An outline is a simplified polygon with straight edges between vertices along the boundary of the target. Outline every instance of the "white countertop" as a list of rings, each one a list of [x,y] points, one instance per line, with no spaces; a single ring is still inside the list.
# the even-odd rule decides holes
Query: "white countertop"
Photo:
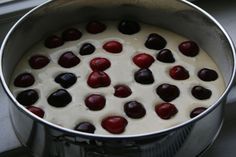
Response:
[[[225,113],[225,122],[223,126],[222,130],[219,136],[216,141],[210,149],[203,157],[235,157],[236,155],[236,125],[236,103],[232,103],[230,103],[225,105],[226,110]],[[214,16],[224,27],[230,35],[236,44],[236,1],[230,0],[212,1],[214,0],[197,0],[196,4],[204,9]],[[8,108],[5,104],[6,98],[2,96],[0,91],[0,102],[1,100],[0,109],[0,152],[2,152],[13,149],[18,148],[20,144],[15,135],[11,126],[8,113]],[[13,23],[10,19],[8,24],[3,24],[0,18],[0,42],[2,34],[1,30],[7,30],[9,26]],[[234,98],[235,102],[236,102],[236,87],[229,95],[230,99]],[[6,157],[5,156],[0,153],[0,157]]]

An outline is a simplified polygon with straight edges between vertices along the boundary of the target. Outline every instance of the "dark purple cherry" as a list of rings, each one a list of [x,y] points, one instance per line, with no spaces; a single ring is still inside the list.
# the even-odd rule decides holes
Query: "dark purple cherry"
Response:
[[[199,48],[197,44],[193,41],[186,41],[182,42],[179,46],[179,48],[180,52],[186,56],[191,57],[196,57],[194,56],[198,55],[199,51]]]
[[[41,55],[36,55],[32,56],[29,60],[29,65],[32,67],[30,68],[36,69],[40,69],[46,66],[50,61],[48,57]]]
[[[51,35],[53,36],[50,36],[46,39],[44,44],[45,44],[46,47],[52,49],[52,48],[56,48],[62,46],[64,43],[63,39],[60,37],[55,35]]]
[[[191,92],[193,96],[197,99],[201,100],[205,100],[210,98],[212,94],[211,90],[205,88],[201,86],[196,86],[192,88]]]
[[[175,62],[175,58],[173,56],[172,52],[168,49],[164,49],[162,50],[156,55],[156,59],[162,62],[167,63],[174,63]]]
[[[127,20],[123,20],[119,23],[118,28],[118,30],[122,33],[124,34],[131,35],[139,32],[140,31],[140,27],[139,23],[135,22],[136,21]]]
[[[189,72],[182,66],[179,65],[172,67],[169,72],[169,74],[173,79],[178,80],[185,80],[189,78]]]
[[[163,100],[167,102],[169,102],[177,98],[180,94],[180,92],[177,86],[165,83],[166,84],[161,84],[161,85],[157,87],[156,92],[162,100]]]
[[[32,89],[28,89],[28,90],[23,91],[18,94],[16,98],[19,103],[25,106],[29,106],[34,104],[35,103],[36,103],[39,98],[37,91],[36,91]]]
[[[158,104],[155,106],[155,110],[158,116],[161,118],[166,120],[169,119],[178,113],[178,111],[176,107],[174,107],[176,106],[170,103],[160,103],[162,104]]]
[[[55,79],[55,82],[59,83],[63,88],[68,88],[75,84],[77,80],[77,78],[75,74],[71,73],[61,73],[63,74],[59,74]]]
[[[50,105],[56,107],[64,107],[68,105],[72,100],[72,97],[71,96],[67,91],[63,89],[60,89],[54,92],[49,96],[47,100]]]
[[[193,118],[197,116],[206,110],[208,108],[202,107],[198,107],[194,109],[193,109],[190,114],[190,118]]]
[[[94,133],[96,129],[94,125],[89,122],[82,122],[78,124],[74,129],[78,131],[89,133]]]
[[[198,72],[198,76],[201,80],[209,82],[207,81],[215,81],[218,77],[218,76],[217,72],[211,69],[204,68],[202,69]]]
[[[164,48],[165,48],[165,47],[167,43],[165,39],[161,36],[155,33],[153,33],[149,35],[145,43],[145,46],[150,49],[156,50],[160,50]]]
[[[94,94],[87,96],[85,100],[85,103],[88,108],[93,111],[97,111],[103,109],[106,103],[106,100],[104,96],[97,94]]]
[[[92,34],[97,34],[102,32],[106,30],[106,25],[100,22],[96,21],[92,21],[88,23],[86,27],[87,32],[88,32]]]
[[[82,34],[78,29],[74,28],[70,28],[66,29],[62,34],[62,37],[64,41],[73,41],[77,40],[81,38]]]
[[[147,69],[141,69],[137,71],[137,73],[136,71],[134,75],[135,81],[141,84],[152,84],[154,82],[154,78],[152,73],[151,70]]]
[[[60,57],[58,61],[58,64],[65,68],[70,68],[75,66],[80,63],[80,60],[73,52],[69,51],[64,53],[60,56]]]
[[[34,84],[35,80],[33,75],[29,73],[23,73],[21,74],[20,74],[16,77],[14,81],[14,85],[17,87],[28,87]]]
[[[124,110],[127,116],[131,118],[138,119],[144,117],[146,115],[146,111],[143,105],[140,103],[136,101],[131,101],[126,103],[125,102],[124,109]]]
[[[121,98],[125,98],[131,95],[132,93],[131,89],[127,86],[125,85],[117,85],[115,86],[114,87],[115,91],[114,96]]]
[[[79,53],[79,54],[83,56],[85,55],[89,55],[93,53],[94,53],[95,49],[96,49],[95,46],[90,43],[84,43],[81,47]]]
[[[27,109],[31,112],[38,116],[38,117],[43,118],[45,113],[41,108],[36,107],[32,106],[28,106]]]

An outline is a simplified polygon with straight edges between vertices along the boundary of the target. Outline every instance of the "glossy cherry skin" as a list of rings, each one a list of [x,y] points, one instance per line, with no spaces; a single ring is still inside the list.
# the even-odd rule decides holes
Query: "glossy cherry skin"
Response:
[[[108,52],[117,54],[115,53],[119,53],[122,52],[123,48],[122,44],[120,42],[116,41],[109,41],[107,42],[103,45],[103,49],[107,51]]]
[[[164,49],[162,50],[156,55],[156,59],[161,62],[166,63],[174,63],[175,61],[175,59],[172,53],[169,49]]]
[[[172,67],[169,72],[169,74],[171,77],[172,78],[176,80],[185,80],[189,78],[189,72],[182,66],[178,65],[173,67]]]
[[[190,118],[193,118],[197,116],[206,110],[208,108],[202,107],[198,107],[194,109],[193,109],[190,114]]]
[[[64,53],[60,56],[60,57],[58,61],[58,64],[65,68],[71,68],[75,66],[80,63],[80,60],[73,52],[69,51]]]
[[[92,34],[97,34],[102,32],[106,30],[106,25],[100,22],[96,21],[92,21],[88,23],[86,27],[87,32],[88,32]]]
[[[169,119],[178,113],[178,111],[176,107],[174,107],[176,106],[170,103],[162,103],[160,104],[159,104],[155,106],[155,110],[158,116],[161,118],[166,120]]]
[[[121,98],[125,98],[130,96],[132,93],[131,89],[126,85],[116,85],[115,87],[114,85],[115,93],[114,91],[114,96]]]
[[[45,113],[42,109],[34,106],[27,106],[26,108],[31,112],[38,116],[38,117],[43,118]]]
[[[165,102],[169,102],[175,99],[180,95],[180,91],[177,86],[165,83],[166,84],[162,84],[157,87],[156,92],[162,100],[167,101]]]
[[[111,65],[111,63],[108,59],[104,58],[99,57],[92,59],[90,62],[90,66],[93,71],[104,71],[110,67]]]
[[[29,106],[35,104],[39,98],[39,96],[36,90],[30,89],[23,91],[18,94],[16,98],[19,103],[25,106]]]
[[[74,128],[75,130],[87,133],[94,133],[96,129],[95,127],[92,123],[88,122],[82,122],[80,123]]]
[[[180,52],[186,56],[191,57],[196,57],[194,56],[198,55],[199,51],[199,48],[197,44],[193,41],[186,41],[182,42],[179,46],[179,48]]]
[[[32,69],[41,69],[45,67],[45,66],[49,64],[50,60],[48,57],[41,55],[36,55],[32,56],[29,60],[29,64]]]
[[[24,73],[20,74],[16,77],[14,81],[14,85],[17,87],[28,87],[33,85],[35,81],[34,76],[32,74],[28,73]]]
[[[126,103],[125,102],[124,109],[124,110],[127,116],[134,119],[138,119],[144,117],[146,115],[146,111],[144,107],[140,102],[135,101],[131,101]]]
[[[94,53],[96,49],[95,46],[90,43],[84,43],[81,47],[79,53],[80,55],[84,56],[85,55],[89,55]]]
[[[101,124],[104,129],[113,134],[120,134],[124,132],[126,127],[128,123],[128,122],[124,117],[118,116],[110,116],[108,117],[107,117],[103,119]]]
[[[105,107],[106,101],[105,97],[101,95],[97,94],[93,94],[88,96],[87,96],[85,100],[85,103],[88,108],[93,111],[97,111],[101,110]]]
[[[123,20],[119,23],[118,28],[118,30],[122,33],[128,35],[132,35],[139,32],[141,28],[140,27],[139,23],[135,22],[136,21],[127,20]]]
[[[109,86],[111,82],[110,78],[105,72],[99,71],[95,71],[91,73],[88,78],[87,83],[91,88],[94,88],[105,87]]]
[[[213,81],[217,80],[218,76],[217,72],[214,70],[206,68],[201,69],[198,73],[198,77],[202,80],[207,82],[212,81]]]
[[[62,37],[64,41],[73,41],[77,40],[81,38],[82,34],[78,29],[74,28],[70,28],[66,29],[64,32],[63,30]]]
[[[145,53],[141,53],[133,57],[133,61],[138,67],[143,68],[149,68],[155,60],[151,55]]]
[[[68,105],[72,100],[72,97],[71,96],[67,91],[63,89],[60,89],[54,92],[49,96],[47,100],[50,105],[56,107],[64,107]]]
[[[145,46],[150,49],[156,50],[160,50],[164,48],[165,48],[165,47],[167,43],[165,39],[161,36],[155,33],[153,33],[149,35],[145,43]]]
[[[77,79],[76,75],[72,73],[61,73],[63,74],[59,74],[55,79],[55,82],[59,84],[64,88],[68,88],[72,86],[76,83]]]
[[[201,100],[205,100],[210,98],[212,94],[211,90],[208,89],[201,86],[194,86],[191,91],[192,95],[197,99]]]
[[[63,45],[64,43],[63,39],[60,37],[55,35],[51,35],[53,36],[50,36],[46,39],[44,44],[45,46],[46,47],[50,49],[59,47]]]
[[[135,81],[141,84],[152,84],[154,82],[154,78],[152,73],[151,70],[147,69],[141,69],[137,71],[136,71],[134,75]]]

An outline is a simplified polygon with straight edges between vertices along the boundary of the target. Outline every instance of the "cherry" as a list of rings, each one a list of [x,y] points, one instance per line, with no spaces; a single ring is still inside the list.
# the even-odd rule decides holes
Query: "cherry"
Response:
[[[162,103],[160,104],[159,104],[155,106],[155,110],[158,116],[163,119],[167,119],[166,120],[171,118],[172,117],[176,114],[177,114],[178,111],[176,107],[174,107],[176,106],[170,103]]]
[[[78,131],[89,133],[94,133],[96,129],[94,125],[88,122],[82,122],[78,124],[74,129]]]
[[[169,74],[173,79],[178,80],[185,80],[189,78],[189,72],[183,67],[179,65],[172,67],[169,72]]]
[[[153,33],[149,35],[145,43],[145,46],[150,49],[156,50],[160,50],[164,48],[165,47],[167,43],[165,39],[161,36],[155,33]]]
[[[208,108],[202,107],[198,107],[194,109],[193,109],[190,114],[190,118],[193,118],[197,116],[206,110]]]
[[[124,110],[127,116],[131,118],[138,119],[144,117],[146,115],[146,111],[143,105],[140,103],[136,101],[131,101],[126,103],[125,102],[124,109]]]
[[[127,86],[125,85],[117,85],[115,86],[114,87],[115,91],[114,96],[121,98],[125,98],[131,95],[132,93],[131,89]]]
[[[17,87],[28,87],[34,84],[35,80],[33,75],[29,73],[26,72],[26,73],[19,74],[15,79],[14,81],[14,85]]]
[[[39,98],[37,91],[36,91],[32,89],[28,89],[28,90],[23,91],[18,94],[16,98],[19,103],[25,106],[29,106],[34,104],[35,103],[36,103]]]
[[[197,99],[201,100],[205,100],[210,98],[212,94],[211,90],[205,88],[201,86],[194,86],[191,91],[192,95]]]
[[[75,66],[80,63],[80,60],[73,52],[69,51],[64,53],[60,56],[60,57],[58,61],[58,64],[65,68],[70,68]]]
[[[198,55],[199,51],[199,48],[197,44],[193,41],[186,41],[182,42],[179,46],[179,49],[181,53],[182,53],[186,56],[191,57],[196,57],[194,56]]]
[[[103,71],[107,69],[111,66],[111,62],[107,59],[105,58],[98,57],[93,59],[90,61],[90,66],[93,71]]]
[[[124,117],[118,116],[111,116],[107,117],[103,119],[101,124],[104,129],[111,133],[116,134],[120,134],[124,132],[126,127],[128,123],[128,122]]]
[[[64,41],[73,41],[77,40],[81,38],[82,34],[80,31],[75,28],[70,28],[66,29],[62,34],[62,37]]]
[[[43,118],[45,113],[41,108],[36,107],[32,106],[28,106],[27,109],[31,112],[38,116],[38,117]]]
[[[106,25],[100,22],[96,21],[92,21],[88,23],[86,27],[87,32],[88,32],[92,34],[97,34],[102,32],[106,30]]]
[[[207,81],[215,81],[218,77],[218,76],[217,72],[211,69],[204,68],[202,69],[198,72],[198,76],[201,80],[209,82]]]
[[[119,23],[118,28],[118,30],[122,33],[124,34],[131,35],[136,33],[140,31],[140,26],[137,22],[129,20],[123,20]]]
[[[64,107],[68,105],[72,100],[72,97],[71,96],[67,91],[63,89],[60,89],[54,92],[49,96],[47,100],[50,105],[56,107]]]
[[[161,85],[157,87],[156,92],[162,100],[167,101],[165,102],[169,102],[175,99],[179,96],[180,92],[177,86],[165,83],[166,84],[161,84]]]
[[[109,86],[111,82],[110,78],[105,72],[99,71],[95,71],[91,73],[88,78],[87,83],[91,88],[94,88],[105,87]]]
[[[55,35],[51,35],[53,36],[50,36],[46,39],[44,45],[46,46],[44,47],[50,48],[50,49],[59,47],[63,45],[64,43],[63,39],[60,37]]]
[[[121,43],[117,41],[109,41],[107,42],[103,45],[103,49],[107,51],[107,52],[114,53],[120,53],[123,49],[123,47]]]
[[[75,74],[71,73],[61,73],[63,74],[59,74],[55,79],[55,82],[59,83],[63,88],[68,88],[75,84],[77,80],[77,78]]]
[[[29,65],[32,67],[30,68],[36,69],[40,69],[46,66],[50,61],[48,57],[41,55],[36,55],[32,56],[29,60]]]
[[[133,57],[133,61],[138,67],[143,68],[149,68],[155,60],[151,55],[144,53],[140,53],[142,54],[139,54]]]
[[[93,53],[94,53],[95,49],[96,49],[95,46],[90,43],[84,43],[81,47],[79,53],[79,54],[83,56],[85,55],[89,55]]]
[[[162,50],[156,55],[156,59],[162,62],[167,63],[174,63],[175,62],[175,58],[173,56],[172,52],[168,49],[164,49]]]
[[[88,108],[93,111],[97,111],[103,109],[106,103],[106,100],[104,96],[97,94],[94,94],[87,96],[85,100],[85,103]]]
[[[147,69],[141,69],[137,71],[136,71],[134,75],[135,81],[141,84],[152,84],[154,82],[154,78],[152,73],[151,70]]]

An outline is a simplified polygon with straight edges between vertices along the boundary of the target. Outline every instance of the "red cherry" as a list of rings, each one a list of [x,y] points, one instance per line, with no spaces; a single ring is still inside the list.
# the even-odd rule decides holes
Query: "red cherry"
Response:
[[[105,87],[109,86],[111,82],[110,78],[105,72],[99,71],[95,71],[91,73],[88,78],[87,83],[91,88],[94,88]]]
[[[100,22],[96,21],[92,21],[88,23],[86,27],[86,29],[89,33],[93,34],[97,34],[102,32],[106,29],[106,25]]]
[[[117,41],[110,41],[106,42],[103,46],[103,50],[104,48],[107,52],[114,53],[120,53],[123,49],[123,47],[121,43]]]
[[[41,55],[36,55],[32,56],[29,60],[29,65],[32,67],[30,68],[36,69],[40,69],[46,66],[50,61],[48,57]]]
[[[184,41],[186,42],[182,42],[179,46],[179,48],[180,52],[189,57],[195,57],[199,52],[199,48],[197,44],[193,41]]]
[[[64,53],[60,56],[60,57],[58,61],[58,64],[65,68],[70,68],[75,66],[80,63],[80,60],[73,52],[69,51]]]
[[[139,54],[133,57],[133,61],[138,67],[143,68],[149,68],[155,60],[151,55],[144,53],[140,53],[142,54]]]
[[[115,91],[114,96],[121,98],[125,98],[131,95],[132,93],[131,89],[127,86],[125,85],[117,85],[114,87]]]
[[[38,116],[39,117],[43,118],[45,113],[41,108],[36,107],[32,106],[28,106],[27,109],[31,112]]]
[[[177,109],[173,104],[169,103],[163,103],[159,104],[155,106],[155,110],[158,116],[163,119],[169,119],[175,115],[178,111]]]
[[[107,69],[111,66],[111,63],[108,59],[104,58],[97,57],[97,58],[92,59],[90,62],[90,66],[93,71],[103,71]]]
[[[103,119],[101,124],[104,129],[111,133],[116,134],[120,134],[124,132],[126,127],[128,123],[128,122],[124,117],[118,116],[109,116],[111,117],[107,117]]]
[[[169,74],[173,79],[178,80],[185,80],[189,78],[189,72],[183,67],[179,65],[177,66],[175,66],[170,69]]]
[[[105,105],[106,101],[105,97],[101,95],[95,94],[91,94],[93,95],[88,95],[90,96],[86,97],[85,102],[86,106],[91,110],[93,111],[97,111],[103,109]]]

